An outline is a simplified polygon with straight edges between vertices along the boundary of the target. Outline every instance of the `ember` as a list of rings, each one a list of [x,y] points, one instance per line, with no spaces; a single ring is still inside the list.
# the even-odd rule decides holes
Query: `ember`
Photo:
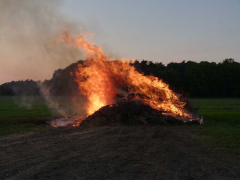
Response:
[[[87,60],[83,64],[79,64],[78,69],[75,73],[77,78],[75,79],[79,86],[79,90],[82,95],[86,97],[88,101],[85,107],[88,116],[85,120],[89,120],[104,110],[104,112],[108,112],[105,116],[109,121],[109,123],[113,121],[108,117],[108,113],[112,115],[112,111],[118,114],[123,105],[129,108],[121,112],[122,116],[119,118],[123,120],[124,114],[135,110],[140,113],[136,107],[140,107],[131,103],[125,103],[118,107],[114,106],[111,108],[107,105],[116,104],[117,100],[116,99],[117,95],[121,94],[122,99],[127,99],[130,101],[139,102],[142,108],[141,113],[145,112],[149,117],[140,114],[138,118],[143,119],[138,121],[150,123],[152,121],[150,116],[156,117],[159,116],[159,121],[164,120],[167,118],[177,120],[182,123],[196,121],[201,124],[203,120],[194,116],[185,109],[186,102],[180,99],[179,95],[175,94],[172,90],[169,89],[169,85],[156,77],[152,76],[145,76],[137,72],[133,66],[131,66],[131,61],[126,60],[123,58],[119,60],[112,60],[115,58],[109,58],[107,54],[103,52],[102,48],[93,43],[90,43],[86,35],[82,34],[76,37],[69,32],[64,32],[60,40],[70,46],[74,46],[85,52],[87,56]],[[150,108],[152,113],[148,113],[147,109]],[[89,116],[95,112],[96,112],[93,116]]]
[[[51,126],[56,127],[67,127],[71,126],[75,127],[80,125],[80,124],[83,120],[82,118],[78,119],[74,118],[70,118],[67,117],[63,118],[59,118],[55,119],[50,122]]]

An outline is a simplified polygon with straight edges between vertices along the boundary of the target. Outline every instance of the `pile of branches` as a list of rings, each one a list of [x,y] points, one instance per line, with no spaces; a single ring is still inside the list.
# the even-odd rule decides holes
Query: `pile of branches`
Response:
[[[135,125],[146,124],[150,125],[165,124],[173,125],[180,124],[187,124],[183,122],[183,121],[170,116],[163,115],[164,112],[153,109],[149,106],[142,103],[138,101],[126,101],[120,103],[116,105],[108,105],[101,108],[93,114],[87,117],[81,124],[81,126],[94,127],[98,126],[102,126],[127,125]],[[197,123],[199,122],[194,121],[190,123]]]

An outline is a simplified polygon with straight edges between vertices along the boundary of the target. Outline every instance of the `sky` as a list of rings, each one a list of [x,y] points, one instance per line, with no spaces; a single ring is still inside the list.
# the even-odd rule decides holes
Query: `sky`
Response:
[[[42,80],[51,78],[54,71],[59,68],[63,68],[79,59],[85,57],[72,50],[59,48],[55,48],[48,44],[52,38],[58,35],[54,31],[62,26],[66,28],[74,29],[74,32],[80,34],[82,30],[95,33],[96,43],[103,47],[104,51],[117,58],[124,57],[128,59],[136,58],[140,60],[144,59],[167,64],[170,62],[180,62],[184,60],[201,61],[220,62],[226,58],[234,58],[236,62],[240,62],[240,0],[131,0],[52,0],[48,1],[40,0],[0,0],[0,6],[5,8],[1,9],[0,24],[0,84],[8,81],[26,79]]]
[[[236,61],[240,61],[240,1],[238,0],[180,0],[182,1],[174,0],[123,0],[119,1],[113,0],[94,0],[82,1],[68,0],[63,8],[64,13],[82,21],[95,24],[100,31],[100,35],[96,34],[96,38],[98,39],[100,44],[106,44],[109,48],[120,56],[132,58],[152,60],[156,62],[162,61],[166,64],[170,62],[181,62],[182,60],[205,61],[221,61],[225,58],[235,58]]]

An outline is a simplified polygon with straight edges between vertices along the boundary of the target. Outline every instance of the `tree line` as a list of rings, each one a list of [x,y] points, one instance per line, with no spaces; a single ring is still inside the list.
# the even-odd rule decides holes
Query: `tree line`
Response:
[[[240,63],[236,62],[231,58],[222,61],[218,63],[214,62],[201,61],[199,63],[191,61],[183,61],[180,63],[176,63],[172,62],[166,65],[166,66],[161,63],[152,63],[154,62],[144,60],[140,62],[138,61],[134,62],[133,64],[138,71],[147,75],[152,75],[157,77],[161,79],[165,82],[171,86],[169,87],[176,92],[185,94],[191,97],[240,97]]]
[[[218,63],[214,62],[200,61],[202,62],[187,61],[183,61],[179,63],[173,62],[166,65],[160,62],[154,62],[145,60],[133,62],[131,65],[135,67],[137,71],[146,75],[152,75],[162,79],[165,83],[169,84],[171,89],[178,93],[183,94],[189,97],[240,97],[240,64],[233,59],[230,58]],[[79,63],[83,63],[83,61],[79,61],[72,64],[64,69],[59,69],[54,72],[53,76],[50,80],[46,80],[42,82],[36,82],[31,80],[21,81],[14,81],[0,85],[0,96],[7,96],[36,95],[40,95],[44,89],[47,89],[51,95],[64,96],[72,96],[79,95],[78,85],[74,80],[75,76],[70,73],[75,71]],[[40,89],[39,84],[42,88]]]

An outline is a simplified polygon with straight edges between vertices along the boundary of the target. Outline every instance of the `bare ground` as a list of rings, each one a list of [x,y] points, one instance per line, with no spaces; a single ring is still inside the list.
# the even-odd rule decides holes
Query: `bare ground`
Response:
[[[22,135],[14,135],[0,138],[0,179],[59,179],[85,179],[89,180],[94,179],[126,180],[131,179],[171,179],[176,180],[180,179],[187,180],[227,179],[240,179],[240,158],[237,154],[218,152],[194,140],[196,135],[193,131],[183,129],[178,126],[119,126],[115,127],[101,127],[89,129],[77,128],[69,128],[57,129],[40,133],[33,133]]]

